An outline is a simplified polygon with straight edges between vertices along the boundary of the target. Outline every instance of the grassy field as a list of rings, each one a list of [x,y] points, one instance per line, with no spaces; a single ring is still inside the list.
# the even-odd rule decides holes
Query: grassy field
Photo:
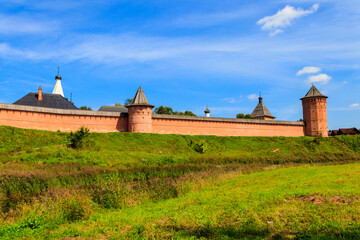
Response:
[[[360,163],[343,165],[327,166],[306,166],[276,169],[246,175],[234,176],[218,184],[176,199],[153,202],[149,201],[123,209],[95,210],[91,205],[91,201],[83,197],[77,196],[79,202],[86,205],[84,214],[89,214],[87,220],[65,222],[61,219],[65,211],[57,209],[59,205],[48,201],[40,202],[31,207],[23,206],[23,211],[27,211],[26,217],[15,224],[0,228],[0,233],[4,237],[14,237],[34,239],[46,238],[51,239],[65,238],[88,239],[146,239],[151,238],[164,239],[168,238],[185,239],[211,238],[215,239],[258,238],[311,238],[336,239],[341,238],[360,239]]]
[[[170,238],[187,239],[210,238],[216,239],[249,238],[300,238],[305,237],[325,238],[359,238],[359,182],[360,166],[357,162],[360,157],[360,136],[347,136],[327,138],[240,137],[190,136],[123,133],[96,134],[92,132],[82,150],[69,148],[68,133],[27,130],[0,126],[0,239],[54,239],[58,238],[71,239],[132,239]]]

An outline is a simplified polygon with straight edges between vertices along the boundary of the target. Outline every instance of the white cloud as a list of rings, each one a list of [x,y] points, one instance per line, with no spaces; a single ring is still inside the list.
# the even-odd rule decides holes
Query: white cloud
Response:
[[[328,93],[328,90],[321,90],[320,92],[324,95],[328,95],[329,91]]]
[[[319,4],[314,4],[309,10],[305,10],[301,8],[297,8],[297,9],[289,5],[286,6],[275,14],[271,16],[267,16],[261,19],[257,22],[257,24],[262,25],[261,29],[267,31],[271,31],[270,36],[273,36],[284,31],[279,28],[283,28],[291,25],[293,20],[297,18],[311,14],[317,11],[319,7]]]
[[[308,77],[306,81],[308,82],[306,83],[317,83],[326,84],[332,79],[329,75],[325,74],[319,74],[317,75],[312,75]]]
[[[144,36],[132,33],[126,34],[67,34],[62,41],[53,42],[46,40],[36,42],[32,39],[19,46],[14,41],[8,44],[0,42],[0,59],[19,61],[36,60],[47,60],[65,63],[77,61],[88,64],[104,64],[108,66],[112,66],[149,63],[160,74],[174,74],[174,71],[191,71],[205,73],[223,73],[239,76],[256,76],[259,82],[265,82],[265,77],[272,76],[273,81],[280,83],[288,82],[282,69],[294,60],[294,55],[303,62],[315,61],[320,62],[325,58],[345,59],[341,68],[357,67],[358,54],[354,54],[354,47],[360,50],[360,41],[354,42],[352,38],[340,44],[330,44],[325,41],[311,41],[307,39],[290,38],[284,39],[271,39],[264,41],[263,37],[244,36],[230,39],[221,37],[210,38],[206,37],[172,37]]]
[[[359,110],[360,108],[360,104],[358,103],[354,103],[352,104],[351,104],[346,107],[342,107],[328,108],[329,111],[348,111]]]
[[[235,98],[231,97],[233,98],[225,98],[221,100],[229,103],[236,103],[236,102]]]
[[[307,66],[297,72],[296,75],[298,76],[304,74],[310,74],[317,73],[321,71],[321,68],[311,66]]]
[[[276,29],[276,30],[272,32],[268,35],[273,36],[274,36],[280,33],[283,33],[284,31],[280,29]]]
[[[50,32],[56,29],[57,29],[57,23],[54,22],[46,19],[44,20],[36,20],[32,19],[35,17],[20,16],[16,16],[0,14],[0,34],[14,34],[35,33],[39,33]]]
[[[249,100],[254,100],[258,99],[259,96],[256,94],[251,94],[247,96]]]
[[[228,103],[234,103],[241,102],[242,96],[238,96],[240,97],[233,97],[220,99],[223,101],[224,101]]]

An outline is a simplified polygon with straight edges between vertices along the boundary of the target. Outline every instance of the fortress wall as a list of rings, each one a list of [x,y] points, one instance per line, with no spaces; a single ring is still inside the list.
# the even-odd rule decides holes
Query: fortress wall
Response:
[[[153,133],[168,134],[199,135],[235,136],[285,136],[290,137],[305,136],[304,127],[304,122],[298,122],[280,121],[260,120],[237,119],[217,118],[195,117],[160,115],[153,115],[152,123]]]
[[[12,126],[15,127],[33,129],[55,131],[73,131],[78,130],[80,126],[88,126],[92,132],[128,132],[128,113],[101,112],[78,110],[67,110],[46,108],[25,106],[8,104],[0,104],[0,125]],[[304,136],[304,122],[298,122],[244,119],[218,118],[179,116],[152,114],[152,133],[167,134],[198,135],[237,136]]]
[[[0,104],[0,125],[12,126],[15,127],[33,129],[55,131],[59,130],[62,131],[73,131],[77,130],[82,126],[89,127],[91,132],[118,132],[116,131],[124,132],[128,131],[128,119],[127,114],[114,113],[110,112],[98,112],[78,110],[67,110],[25,106],[6,104]]]

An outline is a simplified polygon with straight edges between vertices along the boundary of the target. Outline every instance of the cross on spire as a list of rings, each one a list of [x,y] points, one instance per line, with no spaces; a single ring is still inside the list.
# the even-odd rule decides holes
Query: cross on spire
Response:
[[[58,65],[57,69],[58,67],[58,74],[59,76],[59,71],[60,67]]]

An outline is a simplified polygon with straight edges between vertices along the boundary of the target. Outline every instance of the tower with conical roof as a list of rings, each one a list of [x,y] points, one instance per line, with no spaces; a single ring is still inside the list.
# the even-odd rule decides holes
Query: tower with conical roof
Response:
[[[263,99],[260,95],[259,100],[259,102],[257,106],[255,108],[251,114],[251,115],[254,119],[265,120],[274,120],[275,118],[270,112],[264,104],[263,101]]]
[[[313,84],[312,86],[306,95],[302,99],[301,97],[303,109],[303,118],[305,125],[305,136],[321,136],[325,137],[328,136],[327,113],[327,98],[329,97],[323,95]]]
[[[152,133],[152,109],[154,106],[150,104],[149,103],[145,95],[141,86],[140,86],[137,92],[131,102],[127,107],[128,107],[128,131],[130,132]]]
[[[58,74],[55,78],[56,82],[55,86],[53,90],[53,94],[59,94],[64,97],[64,95],[61,83],[62,78],[61,77],[59,74],[59,67],[58,70]]]

